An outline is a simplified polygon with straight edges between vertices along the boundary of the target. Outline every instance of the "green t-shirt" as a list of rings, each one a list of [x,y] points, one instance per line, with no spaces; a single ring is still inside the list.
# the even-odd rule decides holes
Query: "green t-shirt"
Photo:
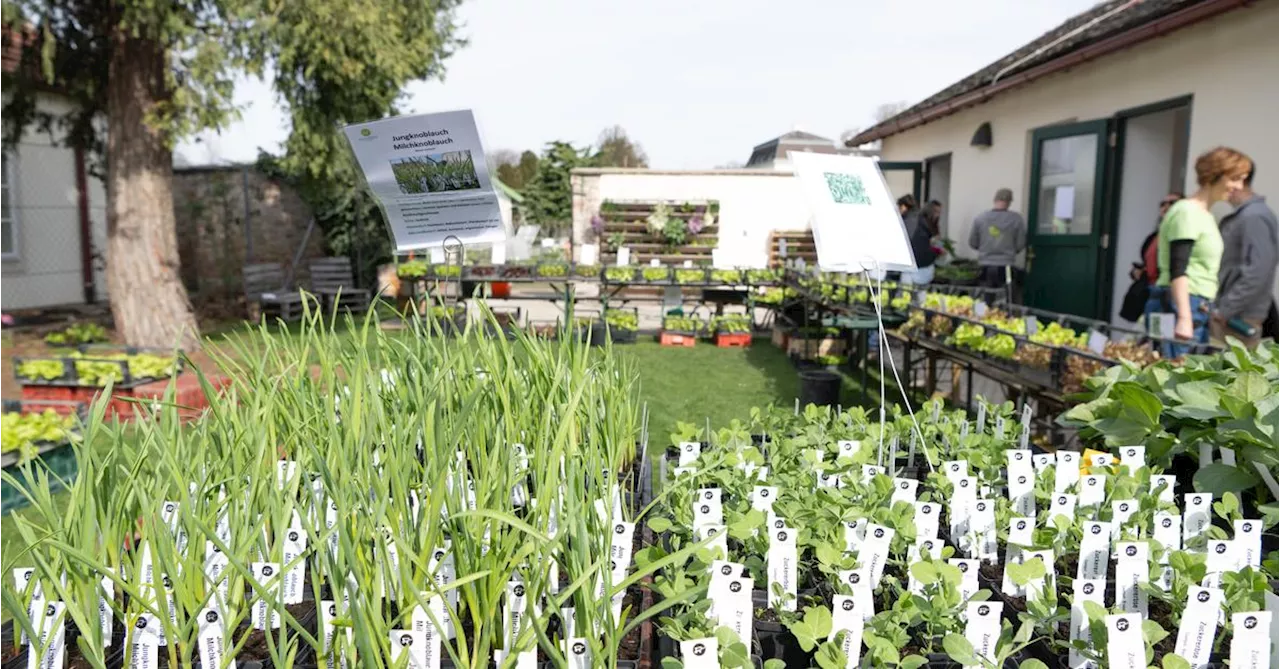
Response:
[[[1190,294],[1213,300],[1216,296],[1218,285],[1218,273],[1224,246],[1217,221],[1211,213],[1188,200],[1181,200],[1171,207],[1160,224],[1158,242],[1158,263],[1159,269],[1158,286],[1170,286],[1170,242],[1188,239],[1194,242],[1186,271]]]

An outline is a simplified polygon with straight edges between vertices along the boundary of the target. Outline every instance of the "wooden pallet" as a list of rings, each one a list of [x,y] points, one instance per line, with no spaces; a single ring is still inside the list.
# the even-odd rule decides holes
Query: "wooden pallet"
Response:
[[[807,231],[775,231],[770,234],[768,243],[770,267],[781,267],[788,261],[801,257],[806,263],[811,265],[817,262],[816,246],[812,232]],[[785,258],[780,254],[780,244],[781,240],[786,240],[787,254]]]

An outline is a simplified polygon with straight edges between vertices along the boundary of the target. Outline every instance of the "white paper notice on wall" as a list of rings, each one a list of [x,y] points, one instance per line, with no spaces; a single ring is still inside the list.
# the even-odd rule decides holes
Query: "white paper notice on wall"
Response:
[[[906,232],[895,202],[875,160],[869,157],[793,152],[788,155],[813,214],[812,225],[819,265],[822,270],[859,272],[867,269],[915,270],[915,262]]]
[[[506,235],[497,195],[492,185],[472,110],[446,112],[397,117],[346,126],[343,130],[368,186],[384,213],[398,252],[442,245],[447,237],[455,237],[466,244],[504,241]]]
[[[1070,185],[1056,186],[1054,197],[1054,217],[1058,219],[1071,220],[1074,216],[1074,186]]]
[[[579,264],[589,266],[598,264],[599,246],[595,244],[584,244],[580,246]]]

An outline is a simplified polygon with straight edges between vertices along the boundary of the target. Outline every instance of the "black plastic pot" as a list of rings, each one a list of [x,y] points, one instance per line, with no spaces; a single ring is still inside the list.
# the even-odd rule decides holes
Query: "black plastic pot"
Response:
[[[799,399],[801,407],[811,404],[834,407],[839,405],[840,396],[841,378],[839,374],[823,369],[812,369],[799,372],[799,376],[801,385]]]

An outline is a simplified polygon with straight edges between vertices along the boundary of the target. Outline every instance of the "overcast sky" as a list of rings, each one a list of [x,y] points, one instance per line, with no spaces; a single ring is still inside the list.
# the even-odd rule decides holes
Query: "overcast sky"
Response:
[[[753,147],[795,127],[835,139],[845,130],[869,126],[879,103],[918,101],[993,61],[1094,4],[1094,0],[813,0],[782,3],[753,0],[466,0],[458,14],[470,44],[449,60],[444,81],[418,82],[407,87],[404,108],[408,113],[474,108],[486,149],[540,150],[547,141],[562,139],[581,145],[593,144],[602,129],[617,123],[644,147],[654,168],[705,168],[747,160]],[[253,160],[259,147],[276,152],[289,129],[268,83],[243,79],[236,88],[243,119],[219,135],[209,133],[178,146],[180,160],[197,164]]]

